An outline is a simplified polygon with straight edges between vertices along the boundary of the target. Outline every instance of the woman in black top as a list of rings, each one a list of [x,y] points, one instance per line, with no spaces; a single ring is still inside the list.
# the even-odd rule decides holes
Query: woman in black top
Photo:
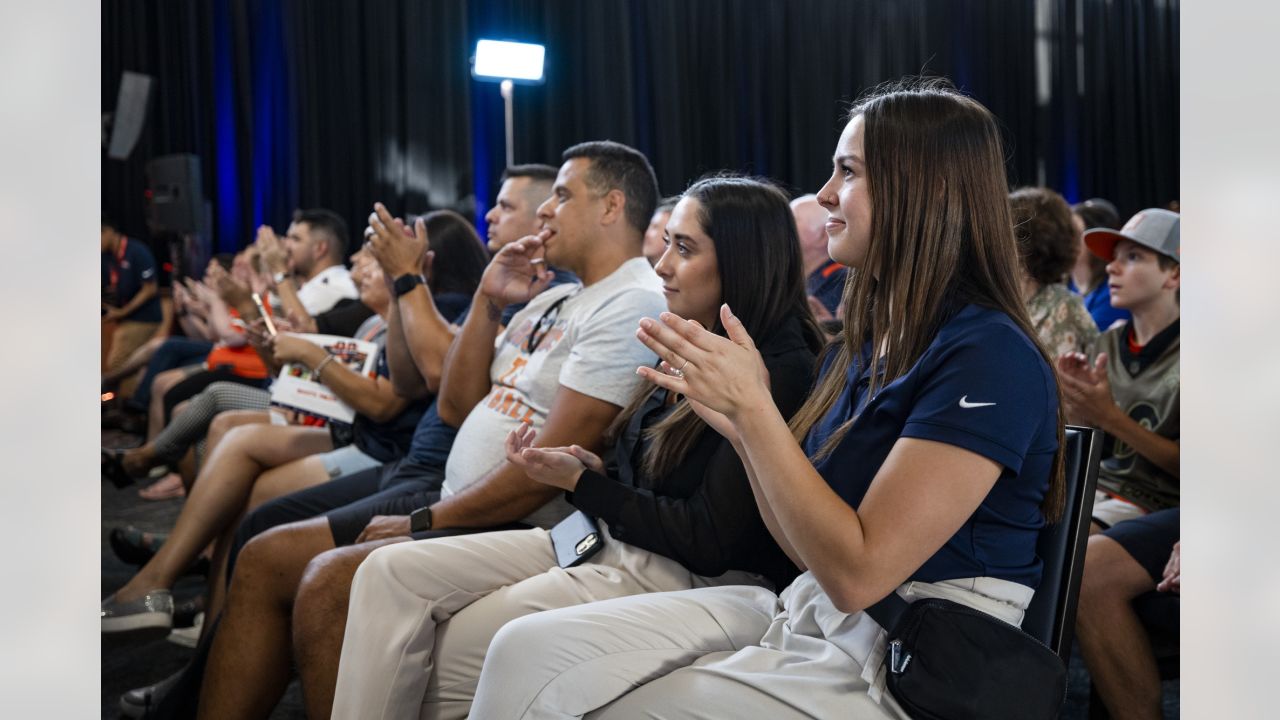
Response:
[[[488,642],[506,620],[535,611],[635,593],[725,584],[784,585],[798,572],[771,538],[755,506],[749,480],[732,446],[701,420],[683,400],[651,385],[642,388],[615,421],[616,451],[610,463],[579,447],[533,448],[533,431],[514,431],[507,439],[507,456],[534,480],[566,490],[571,504],[598,520],[604,547],[584,563],[560,570],[547,532],[541,529],[484,534],[393,545],[375,551],[357,573],[335,699],[336,715],[351,701],[395,715],[443,702],[450,717],[466,704]],[[665,232],[666,251],[654,269],[662,280],[669,308],[724,333],[716,315],[722,302],[734,303],[745,323],[758,332],[774,399],[785,413],[799,407],[809,387],[821,335],[807,307],[796,228],[785,195],[772,185],[745,178],[715,177],[694,183],[674,210]],[[389,597],[436,622],[401,623],[405,618],[359,616],[363,592]],[[382,581],[387,565],[431,568],[418,585],[399,576],[387,588]],[[435,643],[435,627],[448,620],[448,642]]]

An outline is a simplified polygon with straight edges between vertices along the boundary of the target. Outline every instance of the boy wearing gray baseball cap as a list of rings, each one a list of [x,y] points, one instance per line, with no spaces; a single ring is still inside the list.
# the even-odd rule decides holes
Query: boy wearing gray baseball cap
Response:
[[[1146,209],[1133,216],[1119,231],[1097,228],[1083,234],[1089,250],[1106,261],[1112,306],[1129,310],[1133,319],[1104,333],[1097,343],[1098,354],[1092,364],[1083,354],[1073,353],[1059,357],[1058,366],[1069,421],[1101,428],[1107,435],[1098,479],[1099,494],[1092,513],[1096,526],[1104,530],[1120,521],[1179,505],[1179,315],[1180,257],[1179,214],[1164,209]]]

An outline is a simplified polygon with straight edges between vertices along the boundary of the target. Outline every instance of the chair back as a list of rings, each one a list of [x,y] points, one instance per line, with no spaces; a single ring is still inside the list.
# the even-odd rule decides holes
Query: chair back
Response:
[[[1043,563],[1041,582],[1024,616],[1021,629],[1043,642],[1066,662],[1070,652],[1079,592],[1100,460],[1102,434],[1093,428],[1069,426],[1065,430],[1064,474],[1066,483],[1066,507],[1060,521],[1044,526],[1037,543],[1037,553]]]

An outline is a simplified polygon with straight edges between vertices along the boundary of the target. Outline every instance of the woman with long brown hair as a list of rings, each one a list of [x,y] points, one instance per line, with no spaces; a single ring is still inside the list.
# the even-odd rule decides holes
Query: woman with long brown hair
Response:
[[[934,80],[882,90],[856,106],[835,148],[832,176],[817,195],[827,214],[830,257],[853,268],[844,292],[844,336],[826,353],[816,388],[788,424],[773,405],[754,342],[728,305],[720,313],[727,339],[671,314],[642,322],[639,335],[675,372],[639,371],[656,385],[686,396],[696,411],[732,442],[747,469],[761,515],[784,551],[804,571],[780,596],[754,587],[710,588],[633,597],[529,616],[508,624],[490,646],[472,712],[479,718],[590,717],[903,717],[903,711],[883,687],[884,630],[864,611],[894,591],[908,601],[930,596],[950,599],[1017,625],[1040,579],[1037,533],[1062,510],[1061,414],[1052,363],[1034,337],[1022,301],[997,123],[985,107]]]

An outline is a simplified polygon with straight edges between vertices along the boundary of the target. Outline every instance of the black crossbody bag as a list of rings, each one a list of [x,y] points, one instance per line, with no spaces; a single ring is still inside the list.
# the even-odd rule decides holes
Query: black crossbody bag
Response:
[[[885,660],[887,689],[913,720],[1052,720],[1057,717],[1065,696],[1066,669],[1059,657],[1044,644],[1014,626],[973,608],[946,599],[928,598],[909,603],[894,592],[865,611],[889,632]]]

